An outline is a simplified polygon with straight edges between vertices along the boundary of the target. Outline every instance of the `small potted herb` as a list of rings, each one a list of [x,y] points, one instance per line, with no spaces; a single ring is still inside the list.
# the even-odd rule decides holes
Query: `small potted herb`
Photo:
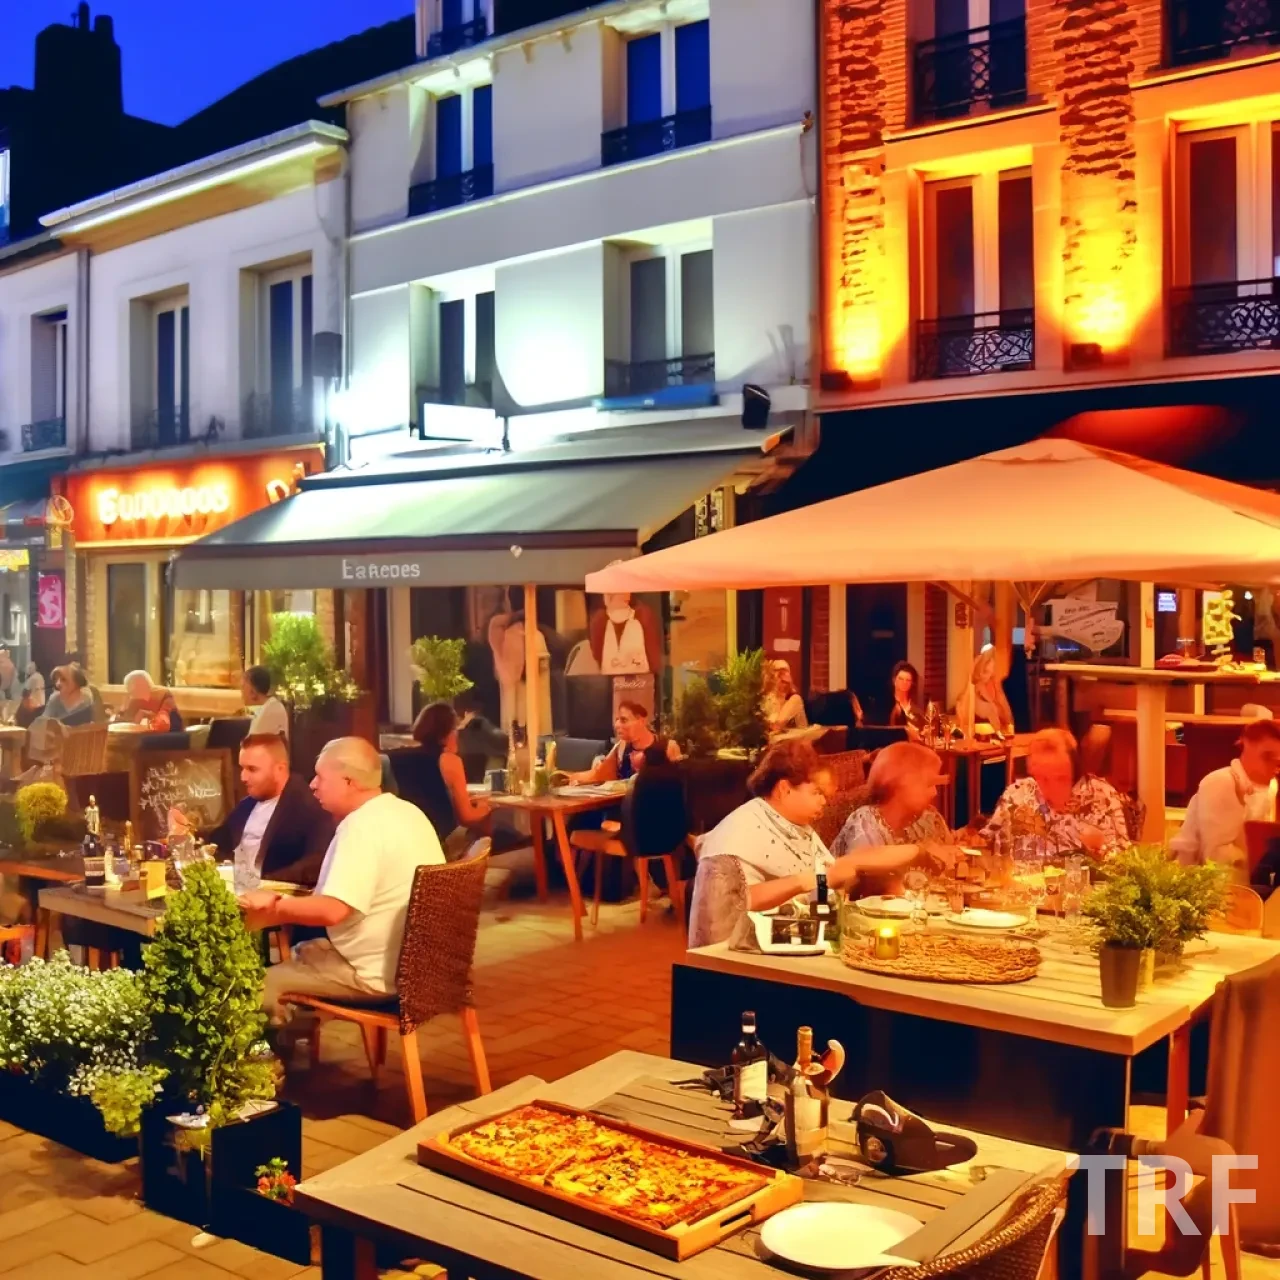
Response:
[[[265,1164],[258,1166],[255,1172],[257,1177],[257,1193],[269,1200],[291,1205],[297,1180],[288,1170],[288,1163],[283,1157],[274,1157]]]

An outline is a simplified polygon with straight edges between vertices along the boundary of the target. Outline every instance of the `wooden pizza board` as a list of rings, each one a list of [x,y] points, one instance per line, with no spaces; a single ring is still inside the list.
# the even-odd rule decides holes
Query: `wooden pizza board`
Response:
[[[800,1178],[717,1150],[590,1112],[538,1099],[471,1122],[418,1143],[418,1163],[496,1194],[678,1261],[713,1247],[742,1228],[758,1224],[782,1209],[801,1202],[804,1188]],[[767,1179],[762,1187],[696,1220],[664,1228],[650,1226],[600,1206],[572,1197],[552,1188],[534,1184],[474,1160],[452,1145],[453,1138],[529,1106],[535,1106],[573,1117],[587,1116],[598,1125],[663,1147],[707,1157]]]

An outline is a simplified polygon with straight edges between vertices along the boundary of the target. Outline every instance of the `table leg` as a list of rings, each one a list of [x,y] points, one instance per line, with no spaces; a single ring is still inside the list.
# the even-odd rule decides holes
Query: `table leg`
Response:
[[[533,852],[536,888],[538,901],[544,903],[548,900],[548,886],[546,861],[544,820],[541,813],[533,812],[529,814]]]
[[[582,922],[584,911],[581,892],[576,872],[573,850],[570,845],[564,814],[558,810],[553,813],[553,825],[562,864],[570,895],[573,916],[575,940],[581,941],[583,937]]]
[[[1191,1023],[1187,1022],[1175,1030],[1170,1037],[1166,1089],[1166,1136],[1170,1138],[1185,1121],[1189,1103],[1191,1042]]]
[[[1136,724],[1138,792],[1146,807],[1143,837],[1144,842],[1163,844],[1165,825],[1165,755],[1167,688],[1164,683],[1138,683],[1136,687]]]
[[[46,909],[38,907],[36,913],[36,930],[34,948],[34,955],[42,959],[48,959],[50,952],[51,926],[51,913]]]
[[[378,1274],[376,1245],[374,1241],[354,1235],[344,1230],[334,1227],[324,1226],[321,1232],[321,1272],[324,1280],[377,1280]]]
[[[940,753],[943,764],[943,769],[949,784],[944,788],[943,803],[943,814],[948,827],[953,830],[956,828],[957,784],[957,756],[952,752],[945,751]]]
[[[981,786],[983,762],[979,755],[969,755],[966,760],[968,792],[968,813],[967,822],[974,823],[981,812]]]

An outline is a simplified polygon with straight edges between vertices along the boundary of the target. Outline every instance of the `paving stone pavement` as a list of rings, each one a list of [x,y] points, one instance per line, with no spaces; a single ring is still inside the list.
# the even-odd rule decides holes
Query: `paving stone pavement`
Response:
[[[528,1073],[554,1080],[626,1047],[665,1055],[667,1048],[671,964],[684,949],[682,932],[660,902],[641,927],[636,903],[602,907],[600,924],[579,945],[572,940],[567,901],[554,898],[549,904],[506,902],[483,916],[476,957],[475,990],[480,1023],[495,1088]],[[136,1160],[119,1166],[104,1165],[0,1122],[0,1277],[7,1280],[127,1280],[144,1276],[159,1280],[320,1280],[318,1267],[298,1267],[229,1240],[197,1247],[195,1229],[144,1209],[140,1202]],[[319,1067],[291,1075],[287,1092],[304,1111],[303,1175],[314,1175],[368,1149],[410,1122],[396,1049],[376,1085],[371,1081],[358,1035],[351,1026],[326,1027]],[[470,1067],[456,1018],[442,1018],[419,1033],[429,1107],[434,1111],[474,1095]],[[1244,1280],[1280,1280],[1280,1260],[1245,1255]],[[1151,1108],[1134,1108],[1133,1127],[1148,1136],[1157,1135],[1163,1114]],[[384,1277],[443,1276],[437,1268],[423,1265]],[[1214,1245],[1212,1276],[1223,1276],[1221,1254]]]

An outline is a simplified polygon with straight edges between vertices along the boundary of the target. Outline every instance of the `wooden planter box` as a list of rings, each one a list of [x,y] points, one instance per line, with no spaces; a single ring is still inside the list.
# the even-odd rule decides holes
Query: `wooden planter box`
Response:
[[[332,703],[292,715],[290,742],[292,770],[310,779],[317,756],[327,743],[337,738],[351,736],[361,737],[377,744],[376,716],[372,696],[365,694],[356,703]]]
[[[298,1209],[258,1196],[256,1168],[280,1156],[296,1176],[301,1177],[301,1112],[294,1103],[281,1102],[272,1110],[215,1130],[207,1154],[176,1147],[176,1130],[166,1117],[182,1109],[175,1104],[159,1105],[143,1113],[141,1164],[144,1203],[152,1210],[205,1229],[218,1236],[231,1238],[305,1266],[312,1260],[309,1221]]]
[[[105,1163],[119,1163],[137,1154],[138,1139],[121,1137],[107,1132],[100,1113],[91,1101],[36,1082],[23,1074],[3,1073],[0,1077],[0,1119]]]

